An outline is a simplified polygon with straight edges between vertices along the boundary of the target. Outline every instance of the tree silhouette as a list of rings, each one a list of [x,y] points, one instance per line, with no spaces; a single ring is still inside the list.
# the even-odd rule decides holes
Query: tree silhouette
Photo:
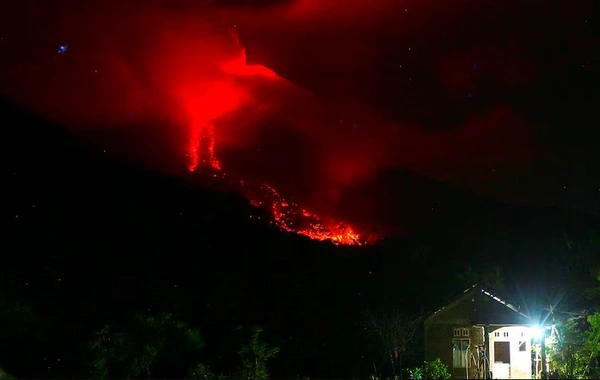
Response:
[[[139,313],[120,331],[114,331],[110,325],[105,325],[101,330],[94,332],[94,338],[89,344],[92,356],[91,365],[91,374],[93,378],[104,379],[111,377],[138,378],[150,378],[154,375],[162,377],[183,377],[186,373],[186,369],[197,365],[197,355],[204,346],[204,342],[198,330],[191,328],[185,323],[174,320],[171,314],[161,313],[155,316],[147,314]]]
[[[391,368],[391,374],[392,378],[402,377],[403,369],[403,358],[423,318],[422,314],[411,316],[401,311],[397,308],[393,308],[388,310],[376,312],[368,311],[365,314],[365,320],[364,329],[367,334],[377,345],[381,349],[383,356],[387,358]],[[382,359],[382,365],[385,360]]]
[[[236,378],[245,379],[269,379],[269,374],[267,364],[267,360],[274,358],[279,352],[279,347],[271,347],[266,343],[260,340],[260,335],[263,331],[262,327],[255,326],[251,328],[248,341],[244,344],[238,352],[242,360],[242,366],[238,372]]]

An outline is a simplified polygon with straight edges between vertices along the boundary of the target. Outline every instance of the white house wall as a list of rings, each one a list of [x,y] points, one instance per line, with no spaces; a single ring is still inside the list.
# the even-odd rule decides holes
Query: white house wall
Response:
[[[523,326],[511,326],[501,328],[489,333],[489,353],[490,369],[494,379],[530,379],[532,374],[531,369],[531,331],[529,327]],[[496,353],[495,342],[504,342],[508,343],[509,351],[509,363],[502,362],[502,352]]]

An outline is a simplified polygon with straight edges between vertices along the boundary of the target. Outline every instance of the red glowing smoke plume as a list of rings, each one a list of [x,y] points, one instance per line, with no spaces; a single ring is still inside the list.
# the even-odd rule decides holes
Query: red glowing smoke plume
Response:
[[[229,112],[237,110],[249,97],[248,90],[235,82],[235,77],[262,77],[274,80],[282,80],[274,72],[260,65],[248,65],[246,61],[246,51],[240,44],[238,56],[219,63],[220,78],[208,81],[203,81],[182,86],[178,95],[191,122],[190,143],[188,153],[190,158],[189,169],[194,172],[200,164],[207,164],[221,171],[221,165],[215,153],[215,138],[214,121]],[[239,39],[233,39],[239,43]]]
[[[81,132],[116,131],[113,143],[135,158],[165,170],[210,168],[230,176],[257,183],[261,191],[245,191],[256,202],[268,203],[280,227],[342,242],[357,241],[355,233],[338,222],[352,214],[351,225],[358,225],[373,208],[359,204],[386,206],[385,188],[368,202],[357,199],[340,207],[340,198],[348,199],[347,190],[363,183],[377,183],[381,171],[392,169],[408,170],[485,192],[480,173],[513,165],[534,151],[523,119],[508,98],[499,97],[477,106],[479,82],[491,82],[498,88],[523,92],[535,77],[534,62],[519,48],[517,39],[485,49],[478,45],[447,49],[461,33],[443,18],[436,1],[422,1],[409,6],[398,1],[295,0],[264,7],[226,7],[228,1],[73,1],[41,2],[35,8],[10,0],[12,12],[0,13],[2,40],[0,47],[0,91],[32,109]],[[479,14],[465,6],[454,5],[451,13],[464,19]],[[438,23],[444,32],[429,32]],[[323,216],[304,211],[305,206]]]

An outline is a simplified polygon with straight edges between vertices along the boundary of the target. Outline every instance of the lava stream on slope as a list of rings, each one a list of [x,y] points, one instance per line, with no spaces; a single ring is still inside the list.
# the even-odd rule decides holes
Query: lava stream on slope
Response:
[[[250,200],[251,205],[267,210],[271,214],[273,223],[281,230],[306,236],[312,239],[322,241],[328,240],[337,245],[363,245],[361,236],[350,227],[341,222],[326,222],[318,215],[303,208],[299,204],[284,196],[272,186],[264,183],[256,185],[232,177],[222,170],[221,165],[214,153],[214,140],[213,129],[210,125],[201,129],[201,133],[194,137],[195,143],[191,143],[188,155],[190,162],[188,166],[189,171],[210,177],[213,183],[217,181],[220,185],[228,184]]]
[[[269,209],[277,226],[284,231],[293,232],[303,235],[316,240],[331,240],[334,244],[347,245],[362,245],[360,235],[350,227],[340,222],[335,223],[326,223],[317,215],[299,206],[296,202],[287,199],[283,196],[274,188],[267,184],[263,184],[259,187],[261,198],[266,199],[263,201],[256,198],[250,197],[251,204],[255,206]]]

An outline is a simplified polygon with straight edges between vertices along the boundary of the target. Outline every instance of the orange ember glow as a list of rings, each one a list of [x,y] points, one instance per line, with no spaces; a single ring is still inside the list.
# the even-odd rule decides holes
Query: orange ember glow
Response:
[[[360,236],[349,227],[341,223],[331,223],[325,224],[318,215],[301,208],[297,203],[287,200],[275,189],[272,186],[264,184],[261,188],[263,196],[266,196],[269,200],[267,203],[273,216],[274,222],[281,229],[285,231],[297,233],[318,241],[331,240],[334,244],[347,245],[361,245]],[[253,200],[252,204],[258,207],[264,207],[264,202]]]
[[[241,186],[242,193],[249,198],[252,205],[269,211],[272,215],[274,224],[281,230],[306,236],[312,239],[322,241],[328,240],[337,245],[362,245],[361,238],[352,228],[340,222],[325,223],[318,215],[300,207],[297,203],[287,199],[283,196],[273,187],[267,184],[262,185],[256,189],[242,181],[237,181]],[[208,137],[210,143],[202,144],[203,140],[192,142],[195,147],[188,166],[189,170],[193,172],[203,172],[206,167],[208,173],[212,172],[212,178],[227,179],[227,174],[221,170],[219,161],[214,156],[214,151],[210,142],[215,142]],[[199,157],[207,157],[200,161]],[[219,174],[214,174],[215,169]]]

